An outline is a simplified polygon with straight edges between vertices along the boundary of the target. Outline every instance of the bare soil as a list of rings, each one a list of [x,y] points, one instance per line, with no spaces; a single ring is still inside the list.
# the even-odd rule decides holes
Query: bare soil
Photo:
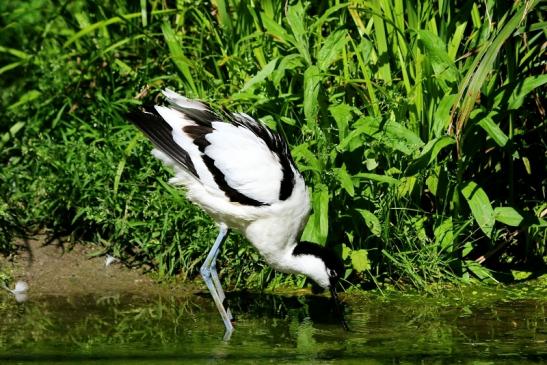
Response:
[[[8,258],[0,256],[0,273],[6,273],[13,277],[14,281],[21,280],[28,282],[30,295],[41,294],[66,295],[132,293],[139,294],[188,295],[193,291],[185,284],[184,289],[180,284],[172,283],[162,283],[153,279],[139,269],[131,268],[118,261],[106,266],[106,256],[94,256],[102,249],[92,244],[77,244],[58,241],[47,243],[45,236],[38,236],[30,239],[20,240],[16,243],[21,247],[18,254]]]

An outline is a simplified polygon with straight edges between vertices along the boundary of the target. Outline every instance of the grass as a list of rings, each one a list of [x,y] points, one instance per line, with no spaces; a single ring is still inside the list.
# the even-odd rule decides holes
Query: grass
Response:
[[[160,89],[169,87],[190,96],[254,115],[286,137],[296,161],[312,191],[313,211],[302,238],[335,247],[347,263],[346,284],[361,288],[386,283],[422,288],[435,281],[508,280],[512,268],[539,273],[546,267],[547,167],[544,94],[546,79],[542,57],[545,39],[544,4],[532,0],[507,3],[489,1],[427,2],[418,5],[410,1],[349,2],[323,1],[316,3],[265,1],[257,4],[241,1],[122,2],[32,0],[0,4],[0,103],[0,161],[0,250],[12,252],[14,236],[38,230],[99,243],[108,251],[135,265],[149,265],[163,276],[194,275],[216,233],[211,220],[166,183],[169,173],[149,155],[150,144],[124,120],[124,112],[142,103],[155,103]],[[305,285],[305,280],[273,273],[241,237],[231,235],[220,263],[222,277],[232,286]]]

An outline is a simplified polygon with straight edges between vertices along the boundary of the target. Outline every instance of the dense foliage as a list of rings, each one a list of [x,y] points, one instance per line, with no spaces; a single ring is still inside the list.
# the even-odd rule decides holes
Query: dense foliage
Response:
[[[502,1],[386,1],[257,1],[78,1],[35,0],[0,2],[0,161],[0,250],[13,251],[12,236],[38,229],[100,243],[107,250],[131,263],[149,265],[163,275],[194,274],[216,234],[213,223],[198,208],[186,202],[182,193],[166,184],[169,173],[149,155],[151,146],[139,132],[125,122],[123,113],[139,104],[159,102],[158,92],[166,86],[192,97],[254,115],[285,136],[312,192],[313,213],[303,234],[304,239],[336,247],[347,262],[347,283],[365,285],[387,281],[421,287],[434,281],[459,278],[500,279],[514,267],[538,272],[545,265],[547,232],[547,138],[545,116],[545,5],[536,0]],[[274,274],[242,238],[232,235],[221,258],[221,275],[233,285],[274,285],[294,278]]]

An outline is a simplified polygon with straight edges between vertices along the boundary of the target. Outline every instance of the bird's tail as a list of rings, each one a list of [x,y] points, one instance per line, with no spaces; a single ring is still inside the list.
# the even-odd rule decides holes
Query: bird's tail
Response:
[[[153,106],[131,111],[127,115],[127,119],[137,126],[151,141],[157,148],[186,170],[195,176],[198,176],[195,168],[190,156],[173,138],[173,130],[169,123],[162,117]]]

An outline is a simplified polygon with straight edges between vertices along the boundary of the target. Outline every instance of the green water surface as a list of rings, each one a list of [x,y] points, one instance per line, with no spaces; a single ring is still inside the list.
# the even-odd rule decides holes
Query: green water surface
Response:
[[[53,364],[79,363],[122,364],[234,363],[239,364],[269,363],[288,364],[296,363],[391,364],[527,364],[547,362],[546,288],[537,288],[533,295],[519,295],[522,291],[501,292],[477,290],[432,296],[395,294],[384,296],[375,295],[345,296],[345,318],[351,330],[345,331],[335,315],[328,298],[319,296],[286,296],[251,293],[230,293],[228,300],[236,318],[236,329],[230,341],[222,341],[224,327],[212,302],[207,294],[182,297],[128,295],[68,296],[31,295],[26,303],[18,303],[8,294],[0,296],[0,363],[10,364],[30,362]]]

